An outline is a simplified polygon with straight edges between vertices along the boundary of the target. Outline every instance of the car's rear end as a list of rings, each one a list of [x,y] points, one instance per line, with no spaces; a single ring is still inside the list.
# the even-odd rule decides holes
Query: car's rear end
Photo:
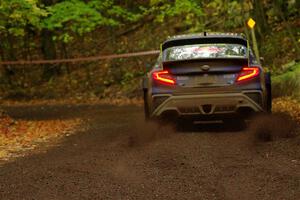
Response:
[[[222,119],[248,117],[254,113],[261,112],[265,112],[267,107],[267,100],[265,79],[262,67],[256,62],[248,48],[247,42],[243,37],[223,36],[204,36],[200,37],[176,38],[165,42],[162,47],[162,51],[161,60],[155,68],[150,72],[148,82],[149,87],[146,94],[147,102],[148,115],[153,118],[162,116],[204,119],[213,119],[217,118]]]

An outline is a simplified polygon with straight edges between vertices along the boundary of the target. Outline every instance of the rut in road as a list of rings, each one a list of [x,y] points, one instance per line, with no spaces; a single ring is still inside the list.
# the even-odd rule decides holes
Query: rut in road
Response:
[[[300,199],[300,176],[299,165],[300,158],[299,137],[266,143],[254,142],[254,134],[258,131],[265,130],[255,126],[243,131],[234,131],[229,127],[220,124],[196,126],[186,131],[177,131],[174,126],[162,126],[144,123],[142,109],[134,106],[126,106],[120,107],[104,106],[60,107],[50,106],[41,110],[39,107],[23,109],[9,110],[10,114],[16,117],[23,118],[34,112],[34,119],[52,117],[74,117],[81,116],[89,119],[89,128],[68,138],[59,146],[53,147],[46,152],[32,155],[2,166],[0,170],[0,199]],[[284,118],[276,118],[278,123],[287,124]]]

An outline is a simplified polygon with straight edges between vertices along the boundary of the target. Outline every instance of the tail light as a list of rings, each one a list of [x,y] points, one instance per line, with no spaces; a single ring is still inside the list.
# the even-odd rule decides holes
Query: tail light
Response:
[[[239,74],[237,78],[237,82],[244,81],[251,79],[258,76],[260,73],[260,68],[258,67],[244,67],[240,73]]]
[[[169,72],[170,71],[164,70],[163,71],[159,71],[153,72],[152,77],[153,75],[153,79],[161,83],[172,85],[175,85],[176,81]]]

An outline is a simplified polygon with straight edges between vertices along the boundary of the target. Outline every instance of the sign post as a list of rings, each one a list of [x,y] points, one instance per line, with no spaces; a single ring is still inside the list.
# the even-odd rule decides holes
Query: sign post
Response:
[[[253,43],[253,49],[257,60],[260,65],[260,57],[258,47],[255,33],[254,28],[256,23],[251,17],[247,22],[247,24],[251,31],[251,35]]]

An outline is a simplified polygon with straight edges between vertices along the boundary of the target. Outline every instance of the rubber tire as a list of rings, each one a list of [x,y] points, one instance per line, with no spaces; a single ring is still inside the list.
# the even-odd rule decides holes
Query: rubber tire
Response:
[[[267,105],[266,109],[268,113],[272,113],[272,91],[271,80],[271,76],[270,72],[267,72],[265,76],[265,80],[267,93]]]
[[[272,95],[271,88],[271,84],[267,84],[266,86],[267,90],[267,111],[268,113],[272,113]]]
[[[150,119],[150,112],[148,103],[147,94],[147,90],[144,90],[143,94],[144,104],[144,116],[146,121],[149,121]]]

